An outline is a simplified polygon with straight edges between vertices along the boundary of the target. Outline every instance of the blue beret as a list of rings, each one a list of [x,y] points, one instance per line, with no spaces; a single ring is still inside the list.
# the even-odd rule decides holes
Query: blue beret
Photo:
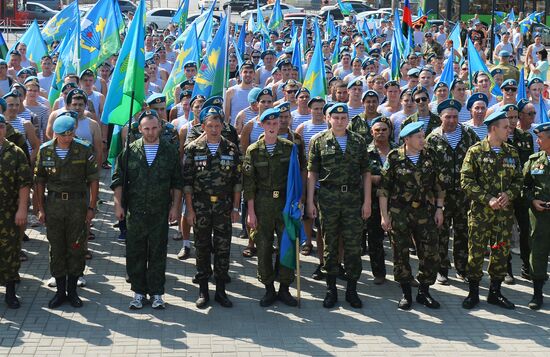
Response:
[[[530,101],[527,99],[524,98],[517,102],[518,111],[519,109],[520,113],[528,103],[529,105]]]
[[[423,122],[419,121],[415,122],[413,122],[406,125],[401,131],[399,135],[400,138],[404,138],[422,131],[423,127]]]
[[[421,74],[423,72],[427,72],[433,75],[435,75],[436,74],[432,68],[427,66],[425,66],[421,68],[419,74]]]
[[[487,125],[489,125],[498,120],[507,118],[506,113],[507,112],[500,111],[496,111],[490,115],[484,120],[484,124]]]
[[[218,116],[221,122],[222,120],[223,122],[224,114],[222,108],[215,106],[204,106],[201,111],[199,115],[199,121],[201,124],[205,121],[207,117],[214,116]]]
[[[501,84],[500,88],[502,89],[506,87],[517,87],[518,85],[517,81],[513,79],[507,79]]]
[[[276,40],[273,42],[276,44],[284,44],[284,40],[280,39]]]
[[[65,83],[61,88],[61,91],[64,92],[68,89],[74,89],[78,88],[78,85],[76,83],[72,82],[67,82],[69,83]]]
[[[464,81],[462,79],[458,78],[454,78],[452,82],[451,83],[450,89],[453,90],[456,85],[460,83],[463,84],[464,84]]]
[[[514,104],[508,104],[501,108],[500,107],[500,111],[506,112],[513,111],[519,111],[518,106]]]
[[[162,51],[166,51],[166,48],[162,45],[160,45],[155,51],[155,53],[158,53]]]
[[[269,30],[269,35],[272,35],[279,36],[278,32],[274,30],[270,31]]]
[[[194,101],[198,100],[202,100],[205,101],[206,99],[206,97],[202,95],[196,95],[192,97],[190,101],[190,106],[193,106]]]
[[[67,95],[66,100],[67,103],[72,102],[73,97],[78,95],[84,97],[84,101],[86,102],[88,101],[88,97],[84,90],[83,90],[79,88],[74,88],[76,89],[72,89]]]
[[[528,82],[527,86],[529,89],[531,85],[539,83],[543,83],[542,79],[541,79],[537,77],[536,77],[532,79]]]
[[[165,42],[169,40],[175,41],[176,39],[176,37],[172,35],[170,35],[166,36],[163,40]]]
[[[345,36],[342,38],[342,42],[349,41],[350,39],[350,37],[349,36]]]
[[[428,92],[426,88],[421,85],[417,85],[413,90],[412,94],[413,96],[417,94],[424,93],[428,95]]]
[[[442,111],[449,108],[453,108],[457,110],[458,111],[460,111],[462,107],[461,103],[457,100],[453,99],[447,99],[443,101],[437,106],[437,111],[439,115]]]
[[[310,94],[310,91],[306,88],[304,87],[300,87],[302,88],[299,88],[295,95],[296,99],[301,93],[305,93]]]
[[[24,75],[32,75],[32,74],[27,68],[23,68],[17,72],[16,76],[19,76],[17,77]]]
[[[350,81],[347,86],[347,89],[349,89],[355,86],[361,86],[361,87],[363,86],[363,82],[361,80],[357,79],[356,80]]]
[[[208,98],[203,105],[203,107],[207,108],[205,107],[215,106],[223,109],[223,97],[219,96],[214,96],[209,98]]]
[[[188,79],[180,83],[180,89],[182,89],[186,86],[189,85],[193,86],[195,85],[195,81],[192,77],[191,79]]]
[[[153,93],[146,99],[146,103],[149,105],[156,104],[165,103],[166,101],[166,96],[160,93]]]
[[[264,95],[268,95],[272,97],[273,97],[273,94],[271,89],[267,88],[263,88],[256,96],[256,101],[258,101],[261,96]]]
[[[335,104],[335,102],[327,102],[323,107],[323,115],[326,115],[327,114],[327,110]]]
[[[8,65],[7,61],[3,60],[5,59],[0,59],[0,65],[4,65],[7,66]]]
[[[467,110],[470,110],[474,103],[478,101],[483,101],[487,106],[488,104],[488,96],[483,93],[474,93],[468,98],[466,106]]]
[[[20,96],[19,92],[13,89],[12,90],[4,95],[3,98],[6,99],[10,97],[12,97],[19,98]]]
[[[280,69],[283,67],[281,66],[288,65],[292,65],[291,61],[289,60],[291,59],[286,58],[284,59],[283,59],[277,62],[276,66]]]
[[[276,108],[271,108],[266,110],[261,114],[260,118],[260,122],[265,122],[263,121],[269,120],[278,119],[280,114],[280,109]]]
[[[0,115],[0,124],[5,124],[6,122],[5,118],[1,113]]]
[[[509,57],[511,56],[510,52],[505,50],[501,50],[498,55],[498,56],[503,57]]]
[[[364,94],[363,92],[362,101],[363,101],[368,97],[376,97],[379,101],[379,96],[377,92],[373,90],[367,90]]]
[[[95,77],[95,76],[94,72],[90,69],[86,69],[81,72],[79,77],[82,78],[84,76],[90,76]]]
[[[192,95],[192,91],[190,90],[183,90],[180,92],[179,99],[181,102],[181,99],[187,96],[187,97],[191,97]]]
[[[0,107],[2,108],[2,112],[4,112],[7,108],[7,104],[5,100],[5,99],[0,97]]]
[[[248,94],[247,99],[250,104],[254,103],[257,101],[257,97],[258,95],[262,90],[261,88],[255,87],[251,89]]]
[[[473,83],[477,83],[477,79],[479,75],[483,74],[487,75],[487,73],[481,70],[479,70],[474,73],[472,79],[473,77]]]
[[[541,34],[539,32],[535,32],[537,33],[534,33],[533,38],[540,37],[541,37]]]
[[[74,131],[76,123],[75,119],[74,119],[70,116],[64,115],[66,116],[61,116],[55,119],[55,120],[53,124],[53,129],[54,133],[58,134],[62,134],[66,132],[70,132]]]
[[[196,68],[197,66],[196,62],[192,60],[188,60],[190,61],[185,62],[184,67],[183,65],[184,69],[187,68]]]
[[[375,60],[371,58],[367,58],[363,60],[361,66],[362,64],[362,68],[365,69],[366,67],[375,63]]]
[[[308,102],[308,107],[311,107],[312,104],[317,102],[324,103],[326,102],[324,98],[320,96],[315,96],[317,97],[312,97]]]
[[[407,73],[408,76],[417,77],[419,76],[420,72],[421,71],[417,68],[411,68]]]
[[[371,123],[371,127],[378,123],[383,123],[390,127],[392,126],[391,121],[390,119],[384,116],[379,116],[372,119]]]
[[[252,69],[254,70],[256,67],[256,65],[250,60],[246,60],[241,64],[240,69],[241,70],[245,68]]]
[[[440,87],[444,87],[448,88],[448,87],[447,83],[440,81],[434,86],[434,91],[440,88]]]
[[[374,48],[368,51],[369,56],[370,55],[375,54],[379,54],[381,53],[380,49],[376,48]]]
[[[265,56],[270,55],[276,56],[276,52],[273,50],[269,49],[261,53],[260,57],[262,58],[260,59],[264,59]]]
[[[290,110],[290,102],[282,102],[282,103],[276,106],[275,108],[279,109],[280,113],[287,112],[291,111]]]
[[[407,88],[403,90],[402,90],[400,94],[400,99],[405,95],[407,94],[412,96],[413,94],[413,90],[411,89]]]
[[[382,47],[386,47],[384,46],[389,45],[392,44],[388,41],[384,41],[381,46]]]
[[[157,111],[152,109],[149,109],[144,111],[139,115],[138,120],[138,125],[144,117],[152,116],[158,119],[159,118],[158,115]]]
[[[550,123],[548,122],[544,123],[542,123],[537,125],[533,128],[533,132],[536,134],[547,131],[550,131]]]
[[[280,70],[278,67],[274,67],[271,71],[271,74],[275,74],[276,72]]]
[[[70,111],[66,110],[57,115],[56,118],[58,118],[62,116],[69,116],[76,120],[78,119],[78,113],[74,111]]]
[[[26,78],[24,82],[25,86],[28,83],[32,83],[38,85],[40,88],[40,83],[38,77],[34,76],[30,76]]]
[[[347,104],[343,103],[337,103],[333,105],[327,110],[328,115],[329,114],[336,113],[348,113],[348,108]]]
[[[490,71],[490,72],[492,76],[494,76],[498,74],[503,74],[503,73],[502,69],[498,68],[496,68]]]

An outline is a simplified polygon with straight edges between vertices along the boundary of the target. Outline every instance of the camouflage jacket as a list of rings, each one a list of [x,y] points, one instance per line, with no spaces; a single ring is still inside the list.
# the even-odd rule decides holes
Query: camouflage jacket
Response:
[[[30,161],[28,145],[24,135],[22,134],[9,123],[5,123],[6,127],[6,134],[5,138],[10,141],[23,150],[28,161],[29,160]]]
[[[364,113],[357,115],[350,119],[348,126],[348,130],[349,130],[363,137],[368,146],[373,140],[371,129],[369,122],[365,117]],[[394,131],[390,126],[390,132]]]
[[[549,156],[545,151],[541,151],[530,156],[524,167],[523,172],[524,179],[523,184],[523,195],[528,202],[538,199],[546,202],[550,202],[550,167]]]
[[[519,196],[522,184],[522,176],[520,160],[517,151],[509,144],[503,143],[498,155],[491,147],[487,137],[471,147],[466,154],[461,171],[461,186],[472,203],[472,208],[482,208],[489,207],[489,201],[494,197],[498,197],[499,192],[506,192],[510,200],[513,200]]]
[[[239,137],[235,127],[228,123],[224,123],[221,134],[223,137],[233,143],[239,148]],[[191,127],[188,131],[186,140],[185,145],[187,146],[189,143],[198,138],[203,134],[202,124],[198,124]]]
[[[193,141],[187,146],[183,172],[184,192],[187,193],[211,195],[230,195],[234,192],[239,192],[242,190],[241,175],[241,163],[238,150],[235,144],[222,137],[216,153],[212,155],[207,144],[206,135]]]
[[[522,168],[528,160],[530,156],[534,153],[533,136],[529,133],[517,128],[514,129],[513,137],[508,139],[507,143],[513,146],[517,150],[520,160]]]
[[[459,124],[461,128],[461,138],[454,151],[443,134],[441,127],[435,129],[428,136],[426,140],[426,148],[433,159],[438,170],[442,178],[443,187],[447,193],[462,191],[460,184],[460,173],[463,161],[469,148],[478,141],[478,137],[473,130],[465,126]]]
[[[179,137],[177,129],[174,125],[163,120],[162,120],[162,127],[160,137],[161,138],[174,145],[179,150]],[[136,122],[132,122],[132,128],[129,133],[129,138],[131,143],[141,138],[142,136],[138,128],[140,124]]]
[[[390,206],[396,206],[409,205],[414,202],[418,202],[423,205],[428,201],[433,202],[435,198],[444,198],[445,194],[442,176],[437,167],[433,159],[425,149],[421,151],[418,161],[416,165],[406,156],[405,145],[391,151],[388,155],[385,163],[381,171],[381,182],[378,191],[378,197],[388,197]]]
[[[368,147],[367,151],[371,175],[376,176],[381,176],[382,168],[384,164],[382,160],[381,156],[373,141]],[[377,192],[378,186],[373,185],[372,190],[372,196],[373,198],[377,197]],[[390,151],[398,147],[398,145],[390,141],[389,143]],[[375,207],[378,205],[378,200],[373,200],[372,203]]]
[[[425,135],[428,136],[434,129],[438,128],[441,124],[441,120],[439,116],[430,112],[429,117],[430,115],[430,121],[429,119],[428,125],[425,131]],[[401,125],[401,129],[402,129],[408,124],[415,122],[417,122],[419,119],[418,113],[415,113],[404,120]]]
[[[0,212],[13,211],[17,210],[17,202],[19,198],[19,189],[31,185],[32,181],[32,176],[30,167],[25,154],[18,146],[6,139],[0,146]]]
[[[303,139],[301,135],[295,132],[288,128],[286,136],[285,134],[279,134],[278,136],[282,138],[286,139],[292,142],[297,145],[299,163],[301,168],[305,168],[307,165],[305,154],[305,144]],[[263,138],[265,134],[263,133],[261,134],[260,134],[259,138]]]
[[[46,184],[49,191],[62,192],[87,192],[88,188],[88,184],[94,181],[98,181],[99,176],[96,159],[91,145],[84,141],[74,138],[71,143],[66,158],[62,159],[58,156],[55,149],[57,139],[53,139],[41,145],[36,161],[35,172],[34,170],[36,182]]]

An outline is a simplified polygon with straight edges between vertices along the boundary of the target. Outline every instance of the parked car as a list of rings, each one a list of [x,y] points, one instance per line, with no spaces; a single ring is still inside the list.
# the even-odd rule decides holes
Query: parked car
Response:
[[[214,0],[199,0],[197,4],[198,9],[205,8],[203,9],[207,10],[211,7],[214,2]],[[217,0],[214,9],[216,11],[220,9],[220,4],[221,0]]]
[[[281,10],[283,14],[288,13],[297,13],[304,12],[304,9],[302,8],[295,7],[292,5],[281,3]],[[266,4],[268,5],[260,6],[261,10],[264,17],[270,17],[273,11],[274,4]],[[249,19],[251,15],[256,20],[257,9],[255,7],[254,9],[248,10],[241,13],[241,17],[244,19]]]
[[[157,25],[159,29],[163,29],[167,28],[178,9],[173,8],[156,8],[146,12],[145,25],[147,26],[153,23]]]
[[[303,21],[304,17],[306,17],[308,21],[312,21],[313,18],[317,18],[317,20],[321,20],[321,16],[314,14],[307,14],[303,12],[298,12],[300,13],[287,13],[283,15],[285,23],[286,22],[290,22],[294,21],[296,25],[297,24],[301,24]]]
[[[59,11],[50,8],[40,3],[32,2],[27,2],[25,9],[28,15],[28,20],[33,20],[35,19],[40,22],[44,22],[47,21],[57,14]]]
[[[340,21],[344,19],[344,15],[341,12],[340,7],[336,4],[334,5],[324,6],[320,9],[319,14],[323,20],[326,20],[327,15],[330,10],[330,14],[335,21]],[[366,3],[362,1],[351,0],[353,1],[342,1],[345,3],[351,3],[354,10],[357,14],[363,12],[368,11],[372,11],[376,10]]]
[[[187,18],[187,24],[189,25],[198,18],[201,14],[202,13],[196,13],[192,14],[189,14]],[[220,24],[221,20],[220,16],[215,14],[213,14],[214,22],[214,24]]]
[[[34,0],[33,3],[37,3],[47,7],[53,10],[58,11],[62,9],[63,5],[63,1],[59,0]]]
[[[118,0],[118,2],[120,9],[122,13],[132,12],[135,13],[137,9],[137,6],[132,1],[126,0]]]
[[[222,7],[224,11],[228,6],[231,6],[231,11],[239,13],[248,10],[257,8],[256,7],[256,3],[250,0],[229,0],[224,3]],[[267,2],[267,0],[261,0],[259,1],[260,5],[265,5]]]

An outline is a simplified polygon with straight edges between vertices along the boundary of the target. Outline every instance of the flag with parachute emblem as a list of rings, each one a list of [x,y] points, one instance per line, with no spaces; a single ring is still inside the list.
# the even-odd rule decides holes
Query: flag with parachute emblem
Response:
[[[268,27],[270,30],[274,30],[278,29],[281,24],[283,20],[283,14],[281,8],[280,0],[276,0],[269,20]]]
[[[171,22],[178,24],[180,29],[183,31],[186,27],[187,17],[188,19],[189,4],[190,0],[182,0],[179,6],[177,11],[173,17]]]
[[[314,34],[315,42],[313,56],[307,70],[306,74],[304,78],[303,87],[308,89],[312,98],[318,96],[325,98],[327,94],[326,89],[326,83],[327,85],[324,60],[323,56],[320,32],[317,23],[314,21]]]
[[[1,30],[0,33],[0,58],[5,59],[7,59],[8,49],[7,43],[6,42],[3,36]]]
[[[69,30],[70,28],[74,27],[74,23],[79,17],[78,1],[74,1],[52,17],[44,26],[41,32],[43,38],[45,42],[49,44],[55,41],[59,41],[63,39]]]
[[[40,62],[41,58],[48,53],[47,47],[42,37],[36,18],[23,35],[10,49],[6,55],[6,58],[8,58],[11,52],[15,50],[20,43],[24,43],[27,47],[27,58],[31,61],[35,62],[37,66],[39,71],[41,71],[41,67]]]
[[[467,37],[468,68],[469,72],[469,81],[472,88],[473,86],[473,75],[478,71],[482,71],[489,76],[491,83],[491,93],[496,96],[501,96],[503,95],[499,87],[495,85],[495,82],[486,65],[482,60],[474,45],[469,37]]]
[[[342,2],[342,0],[337,0],[338,5],[342,15],[347,16],[353,11],[354,11],[353,6],[351,3],[347,2]]]

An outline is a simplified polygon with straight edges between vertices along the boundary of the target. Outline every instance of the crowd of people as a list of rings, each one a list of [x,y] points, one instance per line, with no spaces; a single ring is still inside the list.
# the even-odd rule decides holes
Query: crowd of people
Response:
[[[469,37],[489,70],[470,74],[467,50],[453,48],[450,25],[414,27],[414,50],[399,63],[399,80],[391,77],[391,40],[394,29],[390,18],[382,20],[375,36],[364,38],[352,13],[340,25],[340,38],[328,38],[321,42],[327,80],[326,97],[314,96],[298,79],[303,78],[313,56],[315,39],[311,21],[305,30],[308,42],[302,66],[293,65],[289,22],[269,34],[269,48],[262,50],[262,33],[246,33],[243,58],[231,46],[228,57],[229,86],[223,97],[192,95],[199,64],[187,61],[181,68],[186,77],[175,90],[176,103],[169,109],[163,90],[179,51],[172,49],[178,30],[174,23],[162,31],[149,30],[145,38],[145,103],[130,125],[122,129],[122,140],[129,143],[116,160],[110,185],[115,205],[113,218],[126,245],[127,279],[134,294],[129,308],[140,309],[150,300],[153,309],[164,309],[165,277],[169,224],[177,223],[182,248],[176,256],[183,261],[191,256],[191,229],[193,234],[199,290],[196,307],[209,306],[209,279],[215,277],[215,301],[226,308],[233,305],[227,293],[233,223],[242,225],[240,237],[249,239],[242,256],[258,258],[258,279],[266,288],[259,305],[266,307],[278,301],[293,307],[298,304],[289,289],[295,278],[294,268],[279,261],[290,163],[297,162],[304,187],[301,200],[302,219],[306,240],[297,254],[311,255],[315,240],[318,264],[312,278],[326,281],[327,291],[322,305],[328,309],[338,304],[337,277],[346,281],[345,299],[354,309],[363,306],[356,287],[364,266],[362,256],[369,255],[375,285],[386,283],[384,240],[389,239],[393,254],[393,276],[404,292],[397,308],[408,310],[413,304],[412,287],[418,287],[416,302],[432,309],[441,307],[428,288],[436,282],[447,286],[453,265],[457,279],[469,285],[462,306],[468,310],[478,305],[484,258],[489,255],[490,286],[487,302],[510,310],[515,306],[501,293],[501,283],[513,284],[511,237],[517,225],[522,278],[532,281],[534,293],[528,307],[541,308],[550,250],[550,124],[542,108],[550,108],[547,87],[548,55],[539,33],[532,34],[533,44],[525,45],[518,22],[505,21],[498,26],[499,45],[490,51],[490,31],[476,18],[459,24],[462,44]],[[5,302],[10,309],[21,306],[15,291],[20,262],[27,259],[21,245],[27,226],[45,225],[50,248],[50,285],[58,290],[48,306],[55,309],[67,301],[76,308],[83,305],[76,288],[85,285],[85,262],[92,257],[86,242],[95,238],[90,228],[97,210],[100,169],[111,169],[107,156],[112,129],[100,121],[117,55],[95,69],[66,75],[59,99],[51,106],[47,99],[53,79],[56,56],[42,56],[39,67],[26,56],[26,44],[20,43],[7,59],[0,59],[0,284],[6,286]],[[440,80],[445,64],[451,59],[456,77],[450,83]],[[418,256],[418,272],[414,272],[409,262],[411,253]],[[527,97],[517,100],[518,89],[525,88]],[[519,67],[525,69],[525,83],[520,83]],[[501,88],[502,96],[494,96],[493,87]],[[337,61],[331,60],[337,43]],[[236,37],[235,26],[231,25],[231,36]]]

